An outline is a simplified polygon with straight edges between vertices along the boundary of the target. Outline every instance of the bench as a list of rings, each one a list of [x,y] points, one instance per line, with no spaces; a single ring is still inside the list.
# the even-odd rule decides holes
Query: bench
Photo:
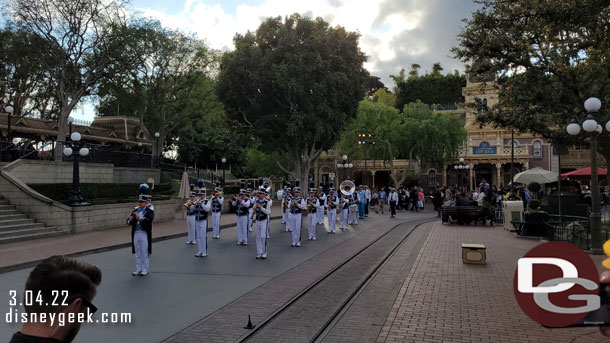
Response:
[[[474,222],[475,225],[482,221],[484,225],[489,218],[493,224],[494,211],[493,208],[485,208],[477,206],[455,206],[445,207],[444,205],[441,209],[441,219],[443,224],[450,223],[449,217],[453,222],[457,222],[459,224],[468,224]]]
[[[510,221],[515,227],[517,234],[521,236],[546,236],[552,228],[548,222],[548,214],[543,212],[533,213],[528,213],[526,212],[524,216],[524,221]]]

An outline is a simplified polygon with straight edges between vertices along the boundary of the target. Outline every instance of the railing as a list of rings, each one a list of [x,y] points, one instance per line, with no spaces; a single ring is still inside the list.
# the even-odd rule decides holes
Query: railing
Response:
[[[12,162],[19,159],[29,159],[38,160],[51,159],[53,156],[53,149],[47,150],[49,151],[43,150],[45,147],[52,146],[53,142],[49,142],[41,147],[37,149],[32,147],[25,149],[18,145],[12,144],[5,142],[0,142],[0,162]]]
[[[589,218],[585,217],[550,215],[547,223],[552,229],[548,234],[547,239],[553,241],[562,241],[571,243],[578,246],[583,249],[588,250],[591,248],[590,226]],[[602,237],[607,237],[607,233],[602,232]]]

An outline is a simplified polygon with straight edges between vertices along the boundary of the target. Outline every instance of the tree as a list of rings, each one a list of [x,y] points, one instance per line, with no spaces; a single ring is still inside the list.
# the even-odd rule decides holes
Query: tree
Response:
[[[380,79],[379,77],[373,76],[369,76],[369,80],[367,88],[366,95],[369,96],[373,94],[380,89],[382,89],[386,88],[384,84]]]
[[[56,119],[57,105],[58,105],[56,93],[49,83],[48,74],[40,51],[51,47],[46,47],[46,41],[38,35],[21,30],[14,30],[10,28],[6,28],[0,31],[0,71],[0,93],[4,98],[0,103],[13,105],[15,115],[22,116],[36,115],[44,119]]]
[[[44,40],[46,49],[39,49],[44,64],[44,68],[49,74],[50,84],[57,93],[59,104],[58,129],[57,143],[55,147],[55,158],[59,161],[62,157],[63,143],[68,131],[67,117],[82,98],[89,95],[92,88],[102,78],[111,76],[107,68],[116,62],[117,53],[123,46],[122,36],[118,33],[125,23],[125,15],[122,2],[101,0],[12,0],[5,12],[6,18],[15,18],[14,26],[23,31],[37,35]]]
[[[380,103],[375,103],[365,100],[360,103],[356,120],[349,124],[337,145],[337,149],[348,154],[356,159],[364,159],[374,156],[387,162],[390,166],[390,175],[395,185],[401,185],[410,174],[406,172],[399,172],[394,165],[394,159],[420,160],[420,167],[424,160],[432,163],[452,160],[456,157],[458,149],[466,136],[463,119],[457,115],[448,113],[436,113],[430,110],[428,106],[420,102],[408,104],[401,114],[396,108]],[[357,133],[365,132],[374,134],[376,144],[368,145],[357,145]]]
[[[124,30],[125,43],[122,53],[127,61],[137,60],[135,67],[116,65],[115,77],[101,83],[98,92],[101,100],[98,109],[100,115],[118,115],[122,113],[140,118],[151,134],[157,131],[160,135],[152,149],[153,156],[159,156],[165,147],[174,143],[180,130],[184,128],[185,140],[189,137],[186,127],[197,128],[191,124],[210,113],[216,113],[224,117],[222,107],[215,95],[216,88],[211,76],[217,71],[217,57],[215,52],[208,49],[203,42],[192,37],[162,27],[157,21],[145,20],[137,20]],[[185,145],[181,143],[183,155],[189,160],[199,154],[191,151],[185,155]],[[197,140],[197,134],[190,137]]]
[[[479,3],[483,6],[474,13],[472,19],[464,20],[466,24],[459,36],[459,46],[452,49],[455,56],[466,62],[474,62],[470,70],[471,77],[497,75],[500,87],[498,104],[488,109],[480,103],[472,104],[482,111],[478,118],[480,122],[538,134],[554,142],[575,142],[574,138],[567,136],[565,129],[572,119],[583,119],[583,103],[589,96],[599,97],[605,105],[610,102],[610,29],[608,25],[610,6],[607,1],[592,0],[574,1],[499,1],[486,0]],[[610,168],[610,135],[606,132],[601,135],[598,150],[605,158]]]
[[[294,178],[306,179],[312,166],[323,151],[331,148],[345,126],[356,114],[358,103],[363,97],[369,80],[368,72],[363,67],[366,58],[358,46],[359,34],[346,31],[343,27],[331,27],[322,18],[312,19],[295,14],[283,20],[279,17],[267,19],[256,31],[234,37],[235,50],[222,56],[218,90],[219,99],[224,103],[229,117],[249,130],[250,134],[261,141],[261,150],[268,153],[277,151],[294,165],[289,168],[277,161],[279,168]]]
[[[395,93],[396,95],[396,107],[401,110],[408,104],[419,100],[426,104],[433,107],[453,105],[463,102],[462,89],[466,84],[465,76],[456,73],[452,74],[442,75],[441,72],[443,69],[439,62],[433,65],[433,72],[418,77],[418,70],[420,66],[416,64],[412,65],[408,78],[405,77],[403,69],[399,75],[390,75],[396,83]]]
[[[374,92],[370,98],[371,102],[383,104],[390,107],[395,107],[396,101],[396,96],[392,93],[387,91],[387,89],[383,88]]]

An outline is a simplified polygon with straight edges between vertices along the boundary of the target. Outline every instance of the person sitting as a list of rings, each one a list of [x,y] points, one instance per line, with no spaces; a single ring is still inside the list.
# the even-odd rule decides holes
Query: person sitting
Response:
[[[466,197],[464,193],[460,193],[460,194],[457,199],[456,204],[456,206],[470,206],[470,202]]]

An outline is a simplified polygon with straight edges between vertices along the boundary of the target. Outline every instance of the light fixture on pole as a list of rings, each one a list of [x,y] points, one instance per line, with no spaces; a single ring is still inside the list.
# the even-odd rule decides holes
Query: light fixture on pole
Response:
[[[158,152],[156,152],[157,147],[157,143],[159,136],[160,138],[160,134],[159,132],[155,132],[154,137],[153,146],[151,150],[151,168],[155,168],[157,165],[157,163],[154,163],[158,160],[157,159]]]
[[[64,145],[63,154],[68,157],[73,155],[73,178],[71,194],[68,203],[71,206],[86,206],[91,204],[86,202],[85,202],[82,196],[80,188],[79,169],[79,156],[84,157],[89,154],[89,150],[81,141],[81,134],[77,132],[70,133],[70,142]],[[78,150],[78,155],[73,153]],[[70,127],[73,123],[69,121]]]
[[[8,144],[12,143],[11,132],[11,120],[14,109],[11,105],[5,107],[5,110],[8,116],[7,127],[7,141],[10,143]]]
[[[600,194],[598,177],[597,152],[598,135],[603,132],[602,126],[596,121],[593,114],[597,113],[601,107],[601,101],[593,97],[586,100],[584,104],[587,115],[582,124],[582,129],[589,135],[591,145],[590,149],[591,157],[591,206],[590,221],[591,243],[591,249],[592,253],[600,254],[602,251],[601,222],[600,205]],[[566,127],[567,133],[574,136],[579,134],[581,127],[577,122],[574,121]],[[610,121],[605,124],[606,129],[610,132]]]
[[[223,175],[222,178],[222,182],[221,184],[223,188],[225,184],[225,169],[226,169],[225,167],[227,160],[226,158],[222,158],[221,162],[222,162]]]

